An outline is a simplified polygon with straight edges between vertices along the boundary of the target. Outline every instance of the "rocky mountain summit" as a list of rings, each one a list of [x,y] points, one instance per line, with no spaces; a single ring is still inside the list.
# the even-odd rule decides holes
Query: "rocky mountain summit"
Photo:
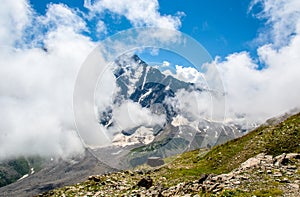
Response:
[[[300,193],[299,187],[300,181],[300,113],[290,117],[276,125],[264,125],[242,137],[214,147],[210,150],[206,149],[200,149],[174,156],[173,161],[161,167],[152,168],[146,165],[140,166],[132,170],[127,170],[109,174],[91,176],[84,182],[47,192],[38,196],[293,196],[298,197]]]
[[[112,97],[112,104],[105,107],[98,105],[99,123],[110,136],[112,143],[105,147],[98,149],[92,147],[96,156],[106,164],[118,169],[122,170],[135,167],[146,163],[149,157],[154,157],[167,158],[184,152],[202,148],[211,147],[239,137],[243,135],[256,126],[249,123],[242,117],[235,120],[220,121],[214,120],[208,115],[211,109],[205,105],[211,102],[211,95],[216,94],[222,94],[222,92],[217,93],[211,90],[199,80],[193,83],[178,79],[174,74],[168,74],[157,66],[150,66],[136,55],[130,56],[125,55],[118,58],[112,65],[111,70],[116,83],[116,88]],[[143,115],[136,117],[136,111],[141,111],[148,119],[141,122]],[[204,99],[206,102],[199,103],[196,101]],[[101,98],[101,89],[98,93]]]

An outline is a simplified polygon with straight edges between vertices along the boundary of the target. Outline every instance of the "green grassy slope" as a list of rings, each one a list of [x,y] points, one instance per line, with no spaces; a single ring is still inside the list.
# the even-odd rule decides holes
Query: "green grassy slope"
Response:
[[[82,183],[76,185],[54,190],[40,196],[60,196],[63,194],[70,196],[82,195],[88,193],[95,193],[103,191],[117,196],[127,192],[131,192],[138,181],[145,176],[151,176],[152,183],[162,185],[165,189],[183,182],[188,182],[199,179],[204,174],[221,174],[229,172],[239,167],[239,165],[248,159],[255,156],[260,153],[270,154],[274,156],[284,153],[289,153],[293,152],[300,153],[300,113],[288,118],[284,121],[276,125],[264,125],[242,137],[214,147],[210,150],[202,149],[184,153],[167,159],[171,162],[162,167],[157,169],[153,169],[146,166],[140,166],[135,170],[122,172],[99,176],[98,181],[88,180]],[[266,191],[262,190],[254,191],[253,195],[260,196],[279,196],[283,191],[274,189]],[[243,191],[233,190],[224,192],[230,192],[224,196],[250,196]],[[123,191],[114,189],[115,185],[120,183]],[[275,182],[272,179],[270,183]]]
[[[161,169],[169,179],[176,182],[185,179],[198,178],[199,174],[210,173],[219,174],[228,172],[238,167],[243,162],[259,153],[267,153],[275,156],[287,152],[300,152],[300,113],[290,117],[278,125],[270,126],[264,125],[258,128],[244,136],[215,147],[205,155],[201,154],[202,150],[197,150],[180,155],[170,166]]]

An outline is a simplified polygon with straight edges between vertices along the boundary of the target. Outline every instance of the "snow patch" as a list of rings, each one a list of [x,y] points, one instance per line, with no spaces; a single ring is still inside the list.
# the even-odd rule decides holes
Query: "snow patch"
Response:
[[[148,91],[139,98],[138,103],[139,103],[144,100],[147,96],[151,94],[152,90],[151,87]]]
[[[142,88],[143,90],[146,82],[146,80],[148,73],[148,72],[150,68],[149,66],[147,67],[146,68],[145,75],[143,81]]]
[[[27,174],[23,175],[20,179],[17,180],[19,181],[29,176],[29,174]]]
[[[110,154],[114,155],[117,155],[121,153],[123,151],[121,150],[118,151]]]

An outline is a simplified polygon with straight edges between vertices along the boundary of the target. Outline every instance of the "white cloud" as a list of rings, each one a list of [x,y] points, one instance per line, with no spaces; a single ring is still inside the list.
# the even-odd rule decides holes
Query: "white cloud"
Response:
[[[96,26],[96,30],[98,34],[105,34],[103,35],[107,34],[107,28],[104,22],[102,21],[98,21]]]
[[[48,4],[45,16],[34,12],[26,0],[9,1],[5,0],[0,9],[0,25],[5,28],[0,29],[0,56],[1,60],[0,85],[0,116],[1,120],[0,129],[0,159],[21,155],[32,155],[36,154],[52,156],[67,156],[84,151],[75,129],[72,106],[73,90],[77,74],[81,65],[89,53],[96,47],[96,43],[92,42],[90,38],[83,35],[82,31],[89,32],[86,21],[92,19],[77,10],[72,9],[63,4]],[[179,17],[161,16],[158,11],[158,5],[157,1],[137,3],[138,8],[148,7],[151,19],[144,21],[146,16],[142,13],[133,13],[129,12],[133,3],[129,1],[125,4],[115,1],[116,5],[124,6],[124,8],[111,7],[107,8],[116,14],[124,14],[134,25],[166,25],[172,28],[178,27],[180,23]],[[151,112],[129,103],[121,106],[114,118],[122,122],[122,109],[130,109],[134,108],[132,120],[140,118],[141,114],[147,118],[138,120],[134,124],[144,124],[149,125],[161,123],[161,117],[152,116]],[[107,30],[105,23],[99,20],[96,26],[99,34],[105,34]],[[97,103],[105,107],[111,103],[111,97],[106,97]],[[106,83],[114,84],[114,76],[105,75]],[[115,87],[104,92],[112,95]],[[153,121],[148,122],[151,116]],[[108,2],[103,2],[106,7]]]
[[[263,16],[268,18],[271,28],[272,37],[273,41],[272,44],[264,45],[258,48],[258,55],[260,60],[266,67],[262,70],[257,70],[258,66],[248,53],[244,52],[233,54],[228,56],[224,62],[215,62],[222,76],[224,85],[227,93],[227,115],[232,116],[236,113],[242,113],[254,121],[262,121],[275,115],[279,115],[291,109],[300,107],[300,96],[299,92],[300,88],[299,78],[300,72],[300,68],[299,64],[300,60],[300,36],[299,31],[300,19],[298,10],[299,1],[273,1],[268,0],[263,1],[264,9]],[[286,36],[292,34],[294,36]]]
[[[3,0],[2,2],[1,0],[0,15],[0,42],[2,46],[11,46],[16,40],[20,38],[25,27],[31,19],[32,15],[31,14],[31,10],[27,2],[28,1],[20,0],[11,1],[9,0]]]
[[[41,23],[45,24],[48,28],[64,26],[62,27],[71,27],[74,31],[78,31],[86,29],[86,25],[84,20],[80,17],[76,11],[71,9],[65,5],[63,4],[49,4],[48,7],[47,11],[45,16],[40,16]]]
[[[112,71],[111,67],[108,67],[108,68],[104,70],[102,75],[99,78],[97,84],[95,95],[95,104],[97,108],[96,111],[96,113],[103,112],[112,107],[114,102],[114,99],[116,95],[119,91],[119,87],[117,86],[116,79]]]
[[[300,71],[300,33],[299,29],[300,25],[300,15],[299,8],[300,2],[296,0],[286,1],[276,1],[266,0],[264,1],[254,1],[254,3],[263,2],[263,11],[259,16],[268,19],[269,28],[262,33],[271,35],[271,44],[266,44],[259,47],[257,51],[260,63],[252,58],[248,52],[241,52],[228,55],[225,61],[219,61],[218,56],[211,66],[217,67],[222,78],[226,94],[226,118],[235,118],[237,114],[244,114],[249,121],[258,122],[262,122],[271,117],[282,114],[294,108],[300,108],[300,85],[299,81]],[[177,100],[174,105],[183,112],[187,111],[191,111],[191,115],[201,114],[202,108],[192,108],[188,105],[197,106],[202,100],[209,102],[209,96],[207,95],[206,100],[204,95],[193,95],[187,92],[176,92]],[[176,66],[176,74],[168,73],[181,80],[193,82],[200,80],[202,76],[194,69],[180,66]],[[259,70],[259,64],[264,64],[266,68]],[[207,106],[208,111],[215,106]],[[192,101],[200,101],[195,103]],[[193,113],[196,109],[197,113]]]
[[[263,9],[262,12],[257,15],[259,18],[267,20],[267,25],[269,25],[270,30],[261,32],[260,37],[264,42],[266,37],[267,38],[271,37],[275,46],[281,46],[287,44],[289,41],[291,36],[295,33],[300,34],[299,20],[300,22],[300,1],[296,0],[279,0],[275,1],[269,0],[253,0],[251,5],[250,10],[257,4],[261,4]]]
[[[162,66],[163,67],[169,67],[170,66],[170,62],[166,61],[163,61]]]
[[[0,55],[1,60],[0,85],[0,104],[1,110],[0,115],[1,119],[0,130],[0,159],[20,155],[32,155],[36,154],[52,156],[61,156],[63,157],[82,152],[82,146],[75,130],[72,107],[73,92],[76,76],[81,64],[89,53],[96,46],[88,38],[78,33],[80,29],[85,28],[84,22],[76,15],[74,11],[62,5],[50,5],[45,17],[39,17],[39,24],[34,24],[28,19],[32,16],[31,8],[27,6],[27,1],[18,1],[18,8],[23,8],[26,10],[12,9],[16,1],[9,1],[1,8],[9,10],[9,14],[0,12],[5,16],[0,19],[1,24],[8,23],[7,31],[2,31],[2,35],[11,42],[2,41],[9,47],[2,47]],[[42,39],[47,52],[32,45],[31,48],[15,48],[14,41],[19,40],[22,45],[23,30],[36,25],[35,33],[39,34],[38,39]],[[14,16],[20,15],[28,20],[22,22],[21,25],[14,25],[14,19],[5,15]],[[44,26],[51,26],[55,24],[56,28],[49,28],[45,35],[39,27]],[[17,32],[16,34],[10,32]]]
[[[176,93],[174,98],[166,98],[165,101],[168,104],[172,105],[177,112],[182,116],[189,119],[191,121],[202,119],[202,118],[211,119],[212,107],[212,103],[211,96],[209,92],[189,91],[183,90],[185,89],[181,89],[176,92]]]
[[[114,106],[113,109],[113,119],[115,120],[116,124],[116,128],[112,128],[114,129],[112,130],[119,131],[130,129],[139,126],[152,127],[156,125],[158,125],[162,126],[165,122],[166,118],[164,114],[160,115],[155,114],[151,112],[149,108],[144,108],[138,103],[136,103],[130,100],[126,100],[119,106]]]
[[[173,29],[178,29],[181,25],[180,17],[184,14],[182,13],[177,13],[177,16],[165,15],[161,15],[158,10],[159,8],[159,4],[157,0],[121,0],[123,1],[117,0],[96,0],[93,4],[89,1],[86,0],[84,5],[95,13],[101,13],[107,10],[115,14],[119,15],[124,16],[131,22],[134,27],[151,26],[162,28]]]
[[[176,66],[176,75],[174,76],[180,80],[181,80],[193,83],[203,83],[204,78],[203,74],[199,72],[199,71],[194,68],[190,67],[185,67],[177,65]]]

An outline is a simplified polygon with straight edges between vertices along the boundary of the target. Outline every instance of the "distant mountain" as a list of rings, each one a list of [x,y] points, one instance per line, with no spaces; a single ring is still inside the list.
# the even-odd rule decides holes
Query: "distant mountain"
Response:
[[[117,96],[113,99],[115,103],[121,102],[121,99],[128,99],[134,102],[138,103],[143,107],[150,108],[155,107],[155,104],[161,104],[165,108],[160,111],[156,113],[166,113],[167,121],[168,123],[172,121],[172,118],[176,116],[176,112],[172,110],[172,106],[167,106],[163,101],[168,97],[174,97],[177,90],[182,89],[193,91],[203,91],[200,89],[195,87],[194,84],[181,81],[169,75],[165,75],[158,70],[158,69],[148,65],[136,55],[131,57],[123,56],[119,58],[115,61],[114,68],[113,72],[116,78],[117,85],[120,89]],[[110,121],[112,110],[108,109],[100,114],[100,123],[106,126],[110,126],[106,124],[114,124]]]
[[[150,128],[144,125],[136,126],[129,129],[124,129],[120,132],[114,135],[112,142],[112,147],[106,148],[104,152],[95,150],[95,154],[106,163],[114,165],[114,167],[122,169],[135,166],[146,162],[148,157],[152,156],[165,158],[186,151],[204,147],[211,147],[241,136],[254,127],[248,127],[246,130],[242,125],[231,123],[215,122],[211,120],[203,119],[195,119],[187,114],[183,114],[179,111],[171,104],[165,101],[168,99],[176,97],[176,92],[180,90],[184,90],[188,92],[209,93],[209,90],[202,88],[195,84],[179,80],[170,75],[165,75],[157,68],[149,65],[142,60],[136,55],[130,57],[126,56],[122,56],[116,60],[113,66],[113,71],[119,90],[113,100],[116,105],[120,104],[125,100],[129,100],[140,105],[141,107],[150,109],[152,113],[160,115],[164,114],[166,118],[164,125],[156,125]],[[113,108],[108,108],[104,111],[99,112],[99,122],[108,129],[116,125],[113,118]],[[120,163],[115,161],[121,161]]]

